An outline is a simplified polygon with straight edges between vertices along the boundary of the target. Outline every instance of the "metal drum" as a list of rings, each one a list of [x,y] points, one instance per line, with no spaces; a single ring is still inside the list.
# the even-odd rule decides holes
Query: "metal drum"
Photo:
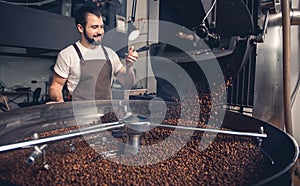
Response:
[[[10,112],[1,113],[0,129],[0,156],[10,152],[16,152],[25,148],[34,149],[30,157],[35,158],[34,153],[38,155],[47,145],[51,146],[52,142],[64,139],[54,135],[50,141],[28,144],[25,142],[36,142],[39,140],[47,139],[42,137],[33,139],[35,133],[39,134],[43,132],[75,126],[86,125],[83,123],[93,123],[94,120],[112,111],[119,112],[121,108],[127,112],[127,115],[120,115],[123,119],[117,121],[113,125],[121,125],[117,128],[126,128],[119,131],[127,132],[127,139],[128,145],[134,150],[126,149],[134,155],[139,153],[139,135],[148,130],[148,124],[151,126],[147,119],[151,109],[151,101],[132,100],[130,101],[93,101],[71,102],[45,105],[41,105],[14,110]],[[262,174],[261,179],[252,185],[290,185],[292,181],[290,172],[297,159],[299,152],[298,146],[293,138],[281,130],[269,124],[251,117],[228,111],[226,111],[222,127],[230,129],[234,133],[238,134],[242,133],[249,134],[266,134],[267,137],[261,140],[261,149],[270,165]],[[110,130],[111,124],[101,128],[92,128],[99,130],[92,133],[100,132],[103,130]],[[72,133],[66,133],[69,140],[76,136],[74,132]],[[167,107],[176,105],[178,103],[163,102]],[[83,128],[81,131],[77,131],[78,135],[81,135],[89,130]],[[5,169],[0,173],[1,179],[5,178]],[[136,126],[141,123],[143,124],[133,129],[128,127]],[[175,129],[181,127],[178,125],[173,125]],[[163,125],[158,125],[154,127],[167,127]],[[265,130],[260,133],[256,133],[262,129]],[[33,160],[27,163],[33,163],[34,159]],[[137,115],[142,117],[132,117]]]

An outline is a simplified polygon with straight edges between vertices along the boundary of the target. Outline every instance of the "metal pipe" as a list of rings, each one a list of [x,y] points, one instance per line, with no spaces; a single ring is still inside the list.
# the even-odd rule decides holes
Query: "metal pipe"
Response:
[[[124,153],[126,155],[136,155],[139,151],[140,141],[140,137],[142,136],[138,135],[135,135],[127,134],[126,144],[124,144],[123,154]]]
[[[284,107],[284,114],[285,128],[288,133],[293,136],[292,120],[291,113],[291,87],[290,72],[291,64],[290,66],[291,56],[291,43],[290,24],[291,20],[290,17],[290,5],[289,0],[284,0],[281,2],[282,14],[282,19],[283,49],[283,77]]]
[[[266,138],[267,136],[267,134],[263,133],[244,132],[232,131],[220,130],[216,129],[200,128],[193,127],[187,126],[177,126],[173,125],[159,124],[152,124],[151,122],[151,126],[157,126],[161,127],[172,128],[186,130],[190,130],[206,132],[214,133],[218,133],[232,135],[246,136],[253,137]]]
[[[292,9],[290,12],[290,16],[291,22],[290,20],[291,25],[300,25],[300,11],[298,10]]]
[[[270,14],[270,17],[268,21],[268,24],[274,26],[281,26],[282,24],[282,13],[278,13],[276,14]],[[291,9],[290,12],[290,25],[300,25],[300,11],[296,9]]]
[[[70,132],[74,132],[85,131],[99,128],[103,128],[103,127],[115,125],[120,124],[120,122],[112,122],[108,123],[103,123],[88,127],[77,129]]]
[[[22,142],[6,145],[0,146],[0,152],[22,148],[34,145],[57,141],[65,139],[72,138],[88,134],[90,134],[98,132],[102,132],[106,130],[113,129],[117,128],[124,127],[124,124],[117,124],[119,125],[115,125],[101,128],[97,129],[87,130],[77,132],[69,133],[61,135],[48,137],[40,139],[33,140]]]

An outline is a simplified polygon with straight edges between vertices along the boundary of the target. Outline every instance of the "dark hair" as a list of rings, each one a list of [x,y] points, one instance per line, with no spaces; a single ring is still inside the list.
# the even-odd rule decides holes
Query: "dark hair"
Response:
[[[101,17],[102,16],[101,13],[97,7],[87,6],[83,6],[77,10],[75,14],[75,25],[80,24],[85,27],[85,26],[87,22],[86,18],[88,13],[90,13],[96,15],[97,17]]]

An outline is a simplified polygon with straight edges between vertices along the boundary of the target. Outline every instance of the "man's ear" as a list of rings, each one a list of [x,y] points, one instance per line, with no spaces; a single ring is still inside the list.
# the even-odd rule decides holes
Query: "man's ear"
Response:
[[[82,25],[81,24],[77,24],[77,28],[80,33],[83,33],[84,29]]]

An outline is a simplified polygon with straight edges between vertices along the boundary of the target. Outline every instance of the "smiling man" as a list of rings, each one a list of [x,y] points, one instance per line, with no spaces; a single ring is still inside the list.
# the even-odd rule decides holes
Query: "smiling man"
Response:
[[[133,47],[129,48],[128,54],[125,59],[126,63],[124,67],[116,53],[111,49],[102,45],[101,41],[104,34],[104,26],[101,14],[98,8],[85,6],[80,8],[75,15],[75,20],[76,26],[81,36],[81,39],[75,43],[62,50],[58,55],[54,69],[53,79],[49,91],[51,101],[58,102],[63,102],[62,88],[66,82],[69,91],[72,96],[73,100],[78,100],[111,99],[112,97],[111,88],[113,76],[115,76],[122,84],[126,89],[130,89],[133,85],[135,77],[134,78],[133,63],[138,59],[138,54]]]

